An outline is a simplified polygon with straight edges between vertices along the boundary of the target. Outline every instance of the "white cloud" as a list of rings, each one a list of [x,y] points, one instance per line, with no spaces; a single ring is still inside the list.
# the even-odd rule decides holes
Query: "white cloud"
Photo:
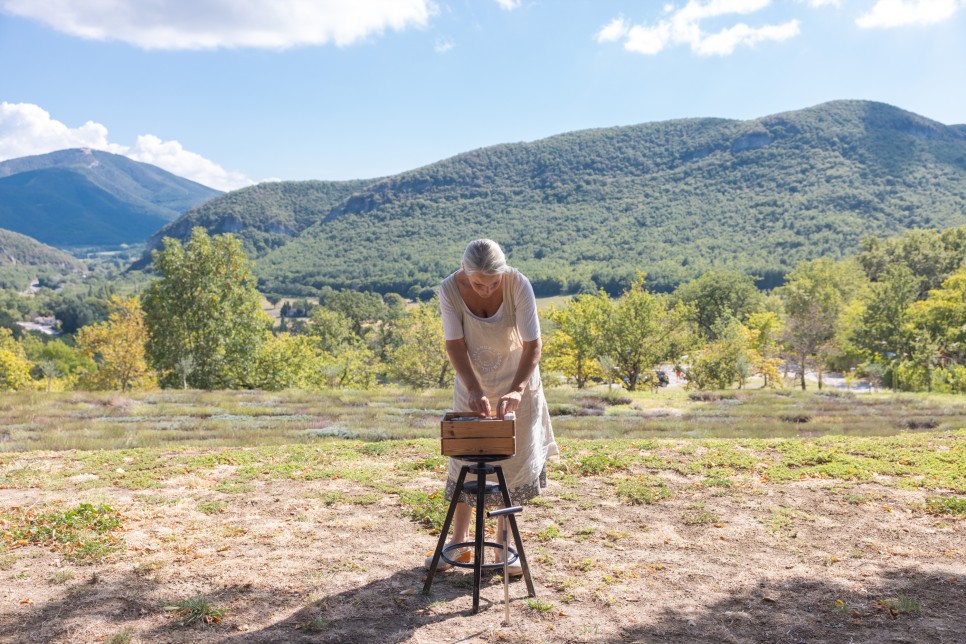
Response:
[[[230,190],[253,184],[252,180],[240,173],[227,170],[196,153],[184,149],[179,141],[163,141],[158,137],[150,134],[138,136],[134,147],[109,142],[107,127],[90,120],[80,127],[72,128],[52,118],[48,112],[34,104],[0,102],[0,160],[43,154],[63,149],[83,147],[107,151],[160,167],[177,175],[220,190]]]
[[[439,54],[443,54],[449,51],[455,47],[455,43],[449,39],[441,39],[436,40],[434,47],[434,51]]]
[[[953,17],[960,7],[961,3],[957,0],[878,0],[871,9],[856,20],[856,24],[861,28],[891,28],[905,26],[925,26],[941,22]]]
[[[502,9],[509,11],[515,10],[521,6],[521,0],[496,0],[496,1]]]
[[[841,0],[799,0],[799,2],[803,2],[814,8],[819,8],[825,6],[832,6],[837,7],[841,6]]]
[[[617,41],[627,35],[629,28],[624,18],[619,16],[600,29],[594,37],[600,43]]]
[[[727,16],[752,14],[769,6],[772,0],[689,0],[680,10],[674,5],[664,5],[664,13],[667,17],[652,25],[639,25],[629,26],[622,16],[617,18],[600,29],[596,35],[597,42],[623,41],[626,50],[647,55],[654,55],[673,45],[688,45],[695,54],[723,56],[731,54],[740,46],[753,46],[764,41],[782,41],[796,36],[800,33],[798,20],[793,20],[780,24],[768,24],[758,27],[752,27],[742,22],[710,34],[702,30],[701,21]],[[810,0],[817,3],[824,0]]]
[[[751,46],[763,41],[783,41],[798,35],[800,31],[797,19],[780,25],[769,25],[756,29],[742,23],[713,35],[702,38],[692,46],[696,53],[703,55],[729,55],[740,45],[746,45]]]
[[[283,48],[301,45],[335,44],[345,46],[390,29],[399,31],[414,26],[424,26],[435,11],[433,0],[248,0],[241,2],[233,0],[0,0],[0,11],[36,20],[65,33],[93,40],[120,40],[145,49],[213,49],[225,47]]]
[[[157,135],[138,135],[136,145],[123,153],[130,158],[160,167],[177,175],[220,190],[230,190],[250,185],[254,182],[240,173],[226,170],[214,162],[205,158],[198,154],[184,149],[179,141],[162,141]]]

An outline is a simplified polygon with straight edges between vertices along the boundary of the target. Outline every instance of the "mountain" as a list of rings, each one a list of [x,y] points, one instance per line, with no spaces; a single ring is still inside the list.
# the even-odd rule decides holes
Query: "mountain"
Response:
[[[0,226],[34,237],[46,243],[59,246],[111,245],[142,242],[164,225],[177,218],[186,210],[221,193],[148,164],[134,161],[123,156],[89,149],[72,149],[0,162]]]
[[[342,200],[287,243],[259,258],[255,268],[264,292],[309,296],[325,285],[407,293],[435,284],[458,266],[463,246],[474,237],[489,236],[503,243],[511,263],[530,276],[538,293],[574,292],[602,287],[614,293],[630,283],[637,271],[646,271],[651,288],[666,290],[713,267],[729,267],[757,275],[762,286],[775,285],[797,262],[821,256],[841,257],[855,252],[863,236],[889,237],[914,228],[944,228],[966,224],[966,127],[947,126],[889,105],[863,101],[839,101],[746,121],[715,118],[688,119],[573,132],[536,141],[483,148],[375,182]]]
[[[0,229],[0,289],[23,290],[34,281],[39,279],[43,282],[57,282],[67,274],[85,272],[85,266],[83,262],[64,252],[41,243],[30,237],[8,230]]]
[[[172,237],[183,241],[188,239],[194,227],[201,226],[211,234],[233,233],[241,239],[250,256],[257,257],[283,245],[310,225],[322,220],[336,205],[372,184],[376,180],[357,180],[340,182],[314,181],[267,182],[227,193],[204,203],[186,213],[177,220],[166,225],[149,239],[144,257],[134,265],[136,270],[149,264],[151,250],[160,247],[163,237]]]
[[[69,254],[41,243],[30,237],[8,230],[0,229],[0,268],[19,267],[51,267],[62,269],[80,271],[84,269],[84,263]]]

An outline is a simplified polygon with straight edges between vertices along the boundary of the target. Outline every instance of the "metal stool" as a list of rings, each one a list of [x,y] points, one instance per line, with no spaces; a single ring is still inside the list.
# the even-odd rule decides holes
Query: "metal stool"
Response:
[[[482,569],[503,569],[504,563],[483,563],[484,547],[504,549],[499,543],[484,541],[484,495],[500,493],[507,509],[512,505],[502,467],[498,464],[489,464],[508,458],[504,456],[472,456],[460,458],[475,464],[462,466],[423,590],[424,595],[430,592],[440,558],[454,566],[474,569],[473,614],[478,613]],[[463,492],[476,495],[476,520],[474,541],[446,545],[446,540],[456,508]],[[530,598],[536,596],[514,513],[507,513],[504,518],[510,525],[516,548],[508,548],[509,558],[507,563],[513,563],[519,559]],[[468,546],[474,546],[473,563],[464,563],[448,557],[449,552]],[[498,483],[487,483],[486,475],[496,473]],[[464,483],[468,473],[476,473],[476,479]]]

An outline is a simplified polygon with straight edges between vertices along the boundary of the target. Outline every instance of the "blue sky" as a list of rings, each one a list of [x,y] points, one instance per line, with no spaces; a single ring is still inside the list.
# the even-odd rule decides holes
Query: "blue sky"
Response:
[[[0,160],[71,147],[92,147],[124,154],[223,190],[265,180],[368,178],[393,174],[487,145],[532,140],[573,130],[704,116],[749,119],[838,99],[864,99],[886,102],[947,124],[966,124],[966,0],[288,0],[0,0]]]

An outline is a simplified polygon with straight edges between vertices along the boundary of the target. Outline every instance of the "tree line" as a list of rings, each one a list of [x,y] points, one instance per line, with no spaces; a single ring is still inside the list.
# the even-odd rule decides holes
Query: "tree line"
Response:
[[[631,391],[656,385],[655,370],[666,366],[679,370],[691,389],[745,387],[752,378],[766,387],[782,387],[791,378],[804,389],[808,372],[816,373],[820,385],[828,369],[898,390],[966,392],[966,227],[940,231],[917,230],[893,239],[867,238],[858,256],[840,261],[824,258],[798,263],[783,285],[765,292],[756,287],[755,276],[713,269],[667,293],[649,291],[646,275],[640,272],[631,286],[615,297],[602,290],[574,296],[543,311],[543,368],[547,382],[568,382],[581,388],[595,382],[617,383]],[[91,293],[85,298],[60,297],[50,301],[70,320],[73,332],[60,339],[44,339],[0,326],[0,389],[142,389],[155,387],[209,389],[367,388],[390,382],[418,388],[449,387],[454,379],[445,351],[437,300],[408,303],[399,295],[324,289],[317,306],[306,301],[291,307],[307,317],[283,318],[278,328],[264,311],[251,264],[239,240],[230,234],[211,237],[199,226],[185,243],[169,238],[154,255],[156,278],[138,295],[128,297]]]

